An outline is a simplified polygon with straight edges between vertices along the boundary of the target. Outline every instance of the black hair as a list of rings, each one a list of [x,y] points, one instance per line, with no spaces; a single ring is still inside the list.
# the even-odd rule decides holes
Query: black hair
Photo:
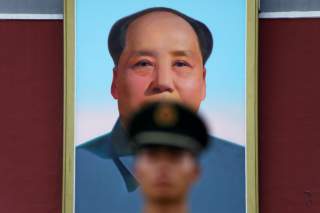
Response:
[[[188,16],[176,10],[164,7],[154,7],[143,10],[122,18],[117,21],[112,27],[109,33],[108,42],[108,48],[111,56],[115,65],[117,65],[121,54],[125,46],[126,33],[129,26],[135,19],[149,13],[156,11],[164,11],[172,13],[182,18],[190,24],[194,30],[197,36],[203,60],[203,64],[205,64],[212,51],[213,45],[213,38],[211,33],[207,26],[203,23]]]

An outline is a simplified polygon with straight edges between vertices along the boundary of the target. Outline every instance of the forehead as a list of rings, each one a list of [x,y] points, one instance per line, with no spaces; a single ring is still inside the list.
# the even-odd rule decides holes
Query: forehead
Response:
[[[185,20],[181,17],[173,13],[166,11],[154,11],[143,15],[135,19],[129,26],[129,28],[140,24],[144,24],[163,23],[167,22],[170,23],[176,23],[188,26],[188,27],[192,28],[192,26]]]
[[[126,37],[126,47],[128,43],[130,46],[134,45],[134,47],[149,44],[158,44],[158,43],[162,46],[166,44],[173,43],[176,45],[185,46],[189,46],[195,48],[199,48],[198,39],[197,35],[192,27],[189,23],[179,16],[175,14],[169,12],[163,11],[154,11],[156,12],[151,12],[135,19],[129,26],[127,30]]]

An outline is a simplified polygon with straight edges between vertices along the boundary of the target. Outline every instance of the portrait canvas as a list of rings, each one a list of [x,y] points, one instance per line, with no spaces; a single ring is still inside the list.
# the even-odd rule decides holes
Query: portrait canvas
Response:
[[[248,134],[255,133],[255,127],[251,121],[255,114],[255,100],[248,96],[248,88],[255,84],[254,76],[248,76],[255,72],[251,65],[256,63],[256,54],[249,52],[256,47],[255,40],[248,40],[248,34],[255,35],[256,29],[252,27],[256,20],[248,20],[248,14],[255,14],[255,1],[237,0],[228,0],[222,1],[214,0],[184,1],[145,0],[129,1],[74,0],[66,9],[72,11],[73,17],[67,17],[75,30],[66,39],[71,38],[74,45],[67,58],[73,65],[73,73],[69,75],[74,86],[68,97],[72,96],[72,118],[65,117],[73,128],[66,130],[68,135],[71,130],[73,138],[67,141],[73,150],[66,154],[72,173],[68,172],[69,194],[65,192],[65,199],[70,198],[68,202],[64,201],[66,208],[76,213],[93,212],[142,212],[145,201],[134,173],[135,157],[128,143],[125,117],[138,108],[146,96],[141,96],[139,92],[145,89],[143,95],[147,93],[147,86],[151,87],[153,80],[149,77],[148,85],[145,81],[152,68],[164,76],[163,85],[155,86],[148,98],[164,93],[176,94],[180,102],[194,106],[196,112],[208,127],[210,146],[199,157],[200,174],[188,193],[187,205],[190,212],[249,212],[256,198],[250,201],[253,191],[257,191],[255,183],[249,182],[256,179],[254,168],[256,152],[254,148],[248,153],[248,146],[255,147],[256,141],[249,139],[256,137]],[[174,49],[176,45],[183,48],[191,48],[190,55],[175,56],[170,59],[170,70],[163,68],[169,56],[165,55],[166,48]],[[128,63],[134,60],[129,49],[146,47],[151,53],[139,53],[143,59],[125,68],[124,62],[127,56]],[[126,26],[116,21],[150,8],[169,8],[169,11],[151,11],[132,19]],[[192,78],[192,71],[202,74]],[[189,45],[189,39],[193,39],[195,46]],[[113,30],[116,35],[110,36]],[[179,13],[171,13],[171,9]],[[120,42],[118,47],[115,42]]]

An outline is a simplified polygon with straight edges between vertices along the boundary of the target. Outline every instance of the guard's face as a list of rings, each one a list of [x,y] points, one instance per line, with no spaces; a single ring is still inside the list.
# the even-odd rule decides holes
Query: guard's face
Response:
[[[135,162],[135,174],[140,184],[140,188],[145,198],[148,200],[160,202],[176,202],[185,199],[191,186],[197,179],[199,175],[199,167],[194,158],[189,152],[168,150],[166,149],[155,148],[146,150],[140,152]]]
[[[114,71],[113,81],[111,90],[114,98],[118,100],[118,104],[121,120],[126,125],[128,118],[132,112],[138,110],[140,106],[146,102],[164,100],[171,100],[181,102],[187,105],[196,111],[205,96],[205,70],[203,64],[197,36],[192,27],[185,21],[181,18],[173,14],[166,12],[153,12],[136,19],[128,28],[125,47],[120,57],[118,65]]]

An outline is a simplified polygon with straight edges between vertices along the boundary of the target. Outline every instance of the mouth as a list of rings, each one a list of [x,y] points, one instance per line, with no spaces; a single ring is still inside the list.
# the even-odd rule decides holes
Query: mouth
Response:
[[[156,186],[154,187],[158,187],[165,188],[172,187],[172,183],[169,181],[162,178],[161,180],[157,180],[154,185]]]
[[[176,94],[172,94],[168,92],[164,92],[160,93],[148,95],[149,97],[149,101],[158,101],[162,100],[171,101],[179,102],[180,100],[179,96]]]

